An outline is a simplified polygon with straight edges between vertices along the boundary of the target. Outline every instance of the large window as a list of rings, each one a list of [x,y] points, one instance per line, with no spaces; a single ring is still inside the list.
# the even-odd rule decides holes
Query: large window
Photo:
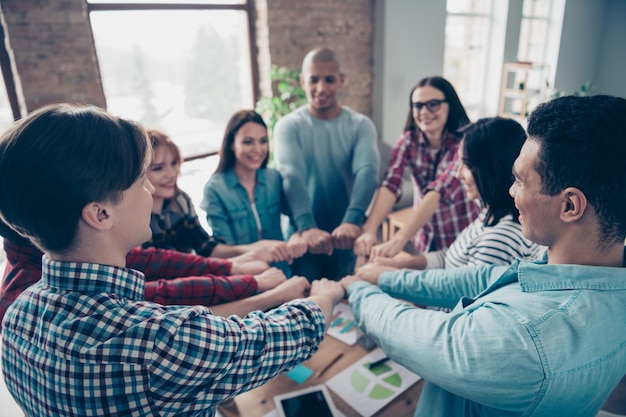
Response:
[[[505,11],[501,1],[491,0],[448,0],[445,33],[444,67],[443,74],[454,86],[472,120],[494,113],[495,107],[489,105],[497,101],[497,92],[494,88],[494,76],[498,75],[501,67],[492,65],[499,60],[498,53],[503,48],[497,44],[502,42],[504,27],[503,23]]]
[[[553,88],[563,20],[565,0],[524,0],[523,3],[517,60],[532,63],[534,71],[529,72],[528,87],[540,92],[538,96],[538,101],[542,101],[549,92]],[[533,103],[532,108],[538,103]]]
[[[194,158],[214,152],[219,148],[226,122],[232,113],[243,108],[253,108],[255,103],[256,75],[251,50],[252,29],[250,23],[250,1],[199,1],[180,3],[173,2],[137,1],[132,2],[88,0],[88,8],[108,111],[114,114],[138,120],[146,126],[163,130],[178,144],[185,158]]]

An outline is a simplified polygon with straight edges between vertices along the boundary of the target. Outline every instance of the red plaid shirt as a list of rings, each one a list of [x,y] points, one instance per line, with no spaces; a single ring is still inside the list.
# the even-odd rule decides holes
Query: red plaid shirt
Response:
[[[439,192],[441,196],[439,207],[430,222],[425,225],[415,236],[412,241],[416,247],[422,251],[439,250],[449,247],[462,230],[466,227],[478,216],[480,209],[478,205],[467,199],[463,191],[461,183],[456,176],[459,162],[457,158],[457,152],[460,138],[453,134],[447,133],[437,153],[430,153],[428,144],[421,131],[414,134],[408,130],[397,142],[393,150],[389,164],[387,174],[381,185],[389,189],[399,199],[402,193],[401,186],[406,166],[410,168],[413,181],[414,191],[414,207],[416,207],[427,192],[433,190]]]
[[[138,247],[129,252],[127,259],[127,267],[143,272],[146,280],[145,291],[146,300],[168,305],[204,305],[209,306],[244,298],[255,294],[258,288],[256,280],[252,275],[228,276],[232,265],[229,261],[173,251],[152,248],[146,249]],[[42,267],[42,252],[29,243],[17,243],[4,239],[4,248],[7,258],[6,266],[0,290],[0,326],[6,310],[22,291],[41,279]]]

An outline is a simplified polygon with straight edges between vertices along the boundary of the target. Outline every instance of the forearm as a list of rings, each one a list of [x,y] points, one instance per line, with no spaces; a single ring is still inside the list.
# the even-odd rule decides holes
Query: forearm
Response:
[[[363,232],[375,233],[395,204],[396,198],[394,194],[386,187],[379,187],[372,208],[367,220],[363,226]]]
[[[240,317],[244,317],[251,312],[257,310],[265,311],[278,305],[286,301],[278,291],[269,290],[243,299],[222,304],[216,305],[210,307],[213,313],[220,316],[227,317],[231,315],[235,315]]]
[[[416,233],[419,230],[430,221],[433,215],[439,207],[440,195],[437,191],[429,191],[414,211],[409,222],[402,227],[393,237],[392,239],[404,244],[406,244]]]
[[[242,255],[251,249],[245,245],[228,245],[219,243],[215,247],[212,252],[212,256],[220,258],[229,258],[237,256]]]

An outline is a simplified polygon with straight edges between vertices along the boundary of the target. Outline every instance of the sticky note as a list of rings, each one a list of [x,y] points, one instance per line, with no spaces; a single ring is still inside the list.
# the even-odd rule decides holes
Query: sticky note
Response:
[[[304,383],[314,372],[313,370],[305,366],[300,364],[293,369],[287,373],[287,376],[296,382],[300,384]]]

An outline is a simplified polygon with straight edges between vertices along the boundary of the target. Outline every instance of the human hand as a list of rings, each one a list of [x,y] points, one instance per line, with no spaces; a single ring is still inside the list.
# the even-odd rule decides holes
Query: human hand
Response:
[[[375,233],[371,232],[363,232],[356,240],[354,244],[354,250],[356,255],[365,257],[365,258],[369,257],[373,247],[377,242],[377,238]]]
[[[232,261],[231,270],[231,275],[253,275],[260,274],[265,271],[269,269],[269,265],[267,262],[259,260],[248,260],[246,261]]]
[[[286,277],[284,273],[277,268],[273,267],[268,269],[262,273],[254,276],[257,282],[258,292],[263,292],[271,289],[286,281]]]
[[[393,267],[387,266],[382,266],[370,263],[369,263],[359,268],[355,273],[356,277],[361,280],[368,282],[372,284],[377,285],[379,276],[384,272],[397,270],[398,269]]]
[[[362,282],[361,278],[360,280],[356,275],[348,275],[341,279],[339,282],[342,286],[347,293],[347,291],[348,287],[354,283],[358,282]]]
[[[374,261],[377,257],[392,257],[401,252],[405,244],[393,238],[388,241],[378,244],[373,247],[370,254],[370,261]]]
[[[249,244],[258,258],[267,262],[275,262],[286,261],[291,263],[292,259],[288,250],[285,242],[281,240],[273,240],[266,239]]]
[[[333,306],[343,299],[345,294],[344,288],[342,286],[339,282],[330,280],[323,278],[318,280],[313,281],[311,288],[311,296],[322,296],[329,297],[331,301]]]
[[[292,259],[300,258],[305,254],[308,249],[307,243],[301,235],[300,233],[294,233],[290,238],[287,243],[287,247],[291,255]]]
[[[308,249],[311,253],[316,254],[321,254],[332,255],[333,251],[333,245],[332,238],[331,234],[327,232],[317,228],[312,228],[301,232],[302,238],[306,241]]]
[[[335,249],[350,249],[354,247],[355,240],[360,236],[361,232],[361,228],[355,224],[346,222],[341,224],[336,228],[332,231],[332,237],[333,245]]]
[[[272,289],[272,291],[278,294],[281,303],[285,303],[294,299],[307,297],[310,293],[311,285],[305,277],[299,276],[294,276]]]

